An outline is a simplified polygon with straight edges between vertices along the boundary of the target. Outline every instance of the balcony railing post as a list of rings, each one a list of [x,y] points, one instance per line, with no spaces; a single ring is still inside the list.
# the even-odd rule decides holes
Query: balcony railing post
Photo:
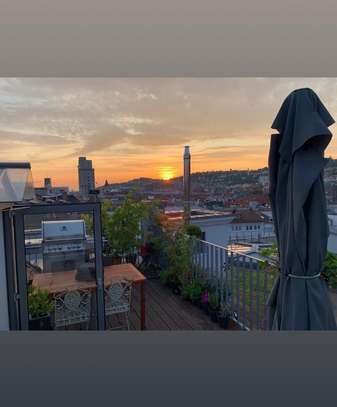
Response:
[[[214,283],[214,251],[214,247],[212,244],[210,247],[209,245],[210,259],[210,276],[212,284],[213,287]]]
[[[253,327],[254,321],[254,308],[253,295],[254,287],[253,283],[254,271],[251,257],[249,260],[249,292],[250,312],[250,323],[251,327]]]
[[[259,265],[257,262],[256,275],[256,326],[258,330],[260,327],[260,272]]]
[[[238,262],[237,272],[235,273],[236,275],[236,305],[238,317],[239,319],[241,318],[240,305],[240,281],[241,269],[242,261],[241,256],[237,256],[239,261]]]
[[[268,287],[268,269],[264,269],[263,271],[264,275],[264,299],[263,304],[264,308],[263,325],[263,329],[265,329],[267,328],[266,323],[266,307],[268,292],[267,293]]]
[[[225,303],[231,306],[233,311],[235,311],[240,322],[246,327],[250,329],[266,329],[266,304],[269,288],[269,280],[272,276],[268,276],[268,269],[260,267],[261,260],[247,254],[241,253],[204,241],[200,241],[196,244],[198,249],[194,259],[199,266],[200,274],[208,280],[219,295],[219,299],[221,306]],[[263,276],[259,275],[263,272]]]
[[[246,267],[246,263],[245,266],[242,271],[243,274],[242,279],[242,286],[241,290],[242,294],[242,322],[245,324],[243,325],[247,325],[246,316],[246,274],[247,270]]]
[[[224,264],[224,249],[221,248],[220,251],[219,255],[220,255],[219,261],[220,263],[219,267],[220,279],[220,303],[222,307],[224,303],[224,275],[225,271]]]

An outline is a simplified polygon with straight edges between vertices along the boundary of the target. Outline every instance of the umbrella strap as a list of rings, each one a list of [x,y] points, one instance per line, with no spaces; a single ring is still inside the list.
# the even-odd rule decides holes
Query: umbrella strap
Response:
[[[321,272],[315,275],[309,276],[304,276],[291,274],[287,274],[287,277],[292,278],[299,279],[303,279],[307,280],[308,279],[312,279],[319,278],[321,276]]]

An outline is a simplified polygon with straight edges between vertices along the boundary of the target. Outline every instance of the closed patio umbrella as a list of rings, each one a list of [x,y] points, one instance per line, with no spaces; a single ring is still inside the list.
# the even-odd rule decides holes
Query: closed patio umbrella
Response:
[[[308,88],[294,90],[284,101],[271,127],[280,133],[271,135],[269,156],[270,198],[280,259],[280,272],[268,301],[268,328],[276,330],[336,330],[336,324],[325,281],[320,277],[327,249],[327,242],[329,233],[323,177],[323,170],[326,162],[324,151],[333,137],[328,127],[335,122],[314,91]]]

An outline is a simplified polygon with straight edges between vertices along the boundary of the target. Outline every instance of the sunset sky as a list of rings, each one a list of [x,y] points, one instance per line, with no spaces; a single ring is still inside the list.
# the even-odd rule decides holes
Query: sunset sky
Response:
[[[43,78],[27,79],[2,78],[0,84],[0,161],[31,161],[35,186],[42,185],[44,177],[51,177],[54,185],[67,185],[77,190],[77,158],[81,155],[93,160],[97,186],[103,184],[106,179],[110,182],[122,181],[137,177],[168,177],[182,174],[182,157],[184,144],[190,145],[192,157],[192,171],[258,168],[266,166],[271,124],[284,98],[293,90],[300,87],[311,87],[319,96],[333,117],[337,120],[337,79],[245,78],[104,78],[97,79],[81,78]],[[337,158],[337,142],[334,138],[326,154]],[[336,132],[336,125],[332,125],[332,132]]]

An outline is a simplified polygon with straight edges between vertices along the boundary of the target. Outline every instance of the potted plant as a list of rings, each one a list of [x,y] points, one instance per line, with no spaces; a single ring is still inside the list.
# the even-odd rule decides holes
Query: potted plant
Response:
[[[201,297],[203,289],[203,287],[201,283],[200,282],[196,280],[192,280],[184,285],[182,289],[182,294],[184,298],[190,301],[195,305],[199,305],[201,301]]]
[[[200,303],[203,286],[197,281],[195,279],[192,283],[191,287],[190,298],[191,302],[195,305],[199,305]]]
[[[103,222],[103,230],[111,249],[111,253],[114,258],[113,263],[121,263],[123,259],[133,262],[137,256],[137,252],[141,246],[142,242],[141,235],[141,220],[147,216],[146,206],[144,203],[133,200],[131,196],[128,196],[124,203],[119,207],[113,211],[111,215],[107,216]]]
[[[191,242],[189,236],[188,236],[180,231],[177,231],[171,236],[167,240],[164,250],[168,265],[168,268],[172,276],[174,276],[174,284],[178,287],[184,286],[188,285],[191,280],[192,267]]]
[[[160,280],[164,285],[168,285],[169,277],[169,272],[166,270],[161,270],[160,273]]]
[[[213,322],[217,322],[218,318],[219,301],[219,297],[217,293],[215,292],[214,292],[209,295],[209,312],[211,319]]]
[[[114,263],[115,265],[115,258],[114,258],[112,250],[109,244],[105,244],[102,251],[102,257],[103,265],[104,267],[113,265]]]
[[[170,287],[174,294],[179,295],[182,293],[182,287],[181,282],[177,273],[175,272],[169,271],[168,276],[168,286]]]
[[[163,255],[165,244],[165,240],[160,237],[155,236],[151,236],[147,241],[147,243],[141,247],[140,256],[141,254],[142,260],[140,265],[141,269],[146,275],[149,278],[159,278],[161,270],[166,269],[168,265],[166,264],[165,259]]]
[[[51,313],[53,310],[53,304],[49,297],[49,293],[46,291],[29,285],[28,290],[28,301],[29,323],[29,330],[52,330],[51,317]]]
[[[326,282],[329,289],[336,292],[337,286],[337,256],[333,253],[329,251],[328,250],[324,263],[324,267],[322,273],[322,277]]]
[[[220,326],[224,329],[227,329],[229,324],[231,320],[233,315],[234,315],[229,305],[225,303],[220,307],[218,315],[218,322]]]
[[[189,225],[184,225],[182,229],[188,236],[194,237],[198,239],[202,239],[202,231],[200,227],[196,225],[192,224],[187,224]]]
[[[209,314],[209,292],[208,290],[204,290],[201,295],[201,299],[200,303],[201,305],[201,309],[207,314]]]

